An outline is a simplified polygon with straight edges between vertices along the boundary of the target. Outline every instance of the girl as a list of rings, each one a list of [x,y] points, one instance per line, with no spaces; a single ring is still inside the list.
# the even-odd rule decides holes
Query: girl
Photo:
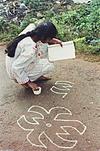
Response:
[[[42,58],[43,56],[41,55],[43,55],[39,49],[41,49],[40,45],[49,44],[60,44],[61,46],[61,41],[55,38],[57,34],[57,30],[53,23],[49,22],[47,22],[39,25],[33,30],[30,32],[25,33],[27,34],[23,34],[15,38],[12,42],[7,45],[6,52],[6,65],[7,73],[9,74],[10,78],[17,82],[18,83],[26,87],[30,87],[34,92],[37,88],[38,90],[38,85],[34,82],[38,79],[44,80],[48,80],[50,79],[43,76],[53,70],[53,63],[50,63],[48,59],[46,58]]]

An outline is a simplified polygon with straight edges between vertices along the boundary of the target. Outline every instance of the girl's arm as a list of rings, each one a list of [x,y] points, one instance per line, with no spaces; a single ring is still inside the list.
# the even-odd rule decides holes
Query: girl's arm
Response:
[[[50,44],[60,44],[62,48],[62,41],[56,38],[52,38],[49,43]]]

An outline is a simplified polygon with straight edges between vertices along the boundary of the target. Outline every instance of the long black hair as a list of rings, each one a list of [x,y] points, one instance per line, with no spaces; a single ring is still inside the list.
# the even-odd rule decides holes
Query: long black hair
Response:
[[[33,30],[29,32],[28,32],[25,34],[23,34],[17,37],[7,45],[5,52],[10,57],[14,57],[15,55],[16,48],[19,42],[23,39],[27,37],[31,37],[36,36],[38,40],[41,40],[39,41],[44,40],[51,39],[55,37],[56,37],[57,33],[57,30],[54,24],[50,22],[45,22],[47,23],[43,23],[39,25]]]

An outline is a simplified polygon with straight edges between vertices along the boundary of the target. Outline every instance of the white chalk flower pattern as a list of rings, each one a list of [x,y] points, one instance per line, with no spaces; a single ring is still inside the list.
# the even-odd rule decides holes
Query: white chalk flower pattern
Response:
[[[74,84],[74,83],[67,81],[56,81],[54,86],[51,87],[53,88],[50,88],[51,91],[56,94],[62,95],[63,100],[67,95],[69,91],[70,91]]]
[[[69,137],[73,137],[72,133],[67,130],[71,130],[73,131],[79,135],[83,135],[86,130],[86,127],[81,121],[77,120],[70,120],[70,118],[72,115],[71,111],[64,107],[54,107],[52,108],[48,111],[44,108],[40,106],[31,106],[28,110],[27,114],[25,115],[27,116],[23,115],[17,120],[17,125],[18,123],[19,127],[26,131],[30,131],[29,132],[27,135],[27,141],[33,146],[43,148],[48,148],[48,146],[47,144],[43,142],[42,137],[43,136],[53,145],[58,148],[65,149],[71,149],[75,147],[78,142],[78,140]]]

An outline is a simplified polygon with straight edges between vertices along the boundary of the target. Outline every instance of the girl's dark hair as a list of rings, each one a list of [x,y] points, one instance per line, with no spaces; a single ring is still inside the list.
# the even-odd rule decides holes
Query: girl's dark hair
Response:
[[[11,42],[7,45],[5,52],[10,57],[14,57],[16,49],[17,46],[19,42],[23,39],[27,37],[31,37],[36,36],[38,40],[41,40],[39,41],[44,40],[51,39],[55,37],[56,37],[57,33],[57,30],[54,24],[50,22],[45,22],[47,23],[43,23],[39,25],[33,30],[29,32],[28,32],[25,34],[23,34],[17,37]]]

